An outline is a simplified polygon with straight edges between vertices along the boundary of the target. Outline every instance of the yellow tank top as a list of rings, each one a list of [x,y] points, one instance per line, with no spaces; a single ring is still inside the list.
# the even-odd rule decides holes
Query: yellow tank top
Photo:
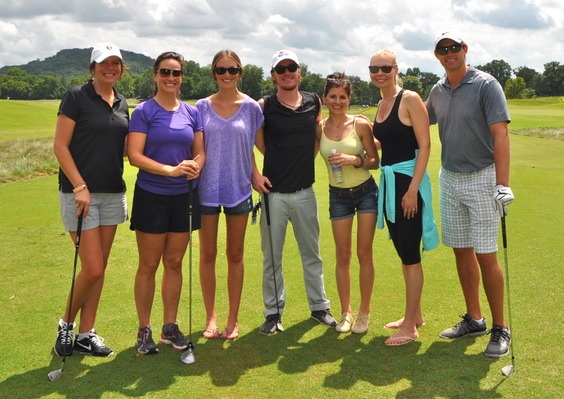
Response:
[[[364,152],[364,148],[360,139],[356,133],[356,118],[354,119],[352,132],[340,141],[335,141],[328,138],[325,134],[325,125],[327,118],[322,121],[322,132],[320,140],[320,153],[325,162],[329,176],[329,185],[341,188],[351,188],[361,184],[371,177],[371,173],[367,170],[360,168],[356,168],[352,165],[346,165],[342,167],[344,179],[342,183],[336,183],[333,176],[331,164],[327,161],[331,153],[331,149],[336,149],[336,153],[342,153],[352,155],[359,155],[363,156]]]

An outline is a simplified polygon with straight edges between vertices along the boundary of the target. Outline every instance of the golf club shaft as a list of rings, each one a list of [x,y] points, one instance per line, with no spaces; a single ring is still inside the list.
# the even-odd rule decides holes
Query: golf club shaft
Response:
[[[193,221],[193,199],[194,201],[193,192],[193,181],[189,180],[189,237],[189,340],[190,346],[192,343],[192,269],[193,261],[192,257],[193,253],[192,239]]]
[[[281,318],[279,302],[276,274],[274,254],[272,235],[271,226],[270,214],[269,201],[269,194],[264,193],[263,196],[264,197],[265,213],[267,227],[268,237],[271,259],[272,268],[274,284],[274,288],[276,299],[276,304],[278,319],[277,323],[281,323]]]
[[[77,266],[79,253],[80,241],[82,228],[83,218],[83,214],[82,211],[78,218],[76,234],[75,239],[75,250],[73,267],[73,271],[69,296],[68,300],[66,320],[67,325],[65,342],[69,340],[70,331],[68,327],[68,323],[70,323],[71,313],[73,302],[76,273]],[[61,373],[63,371],[66,359],[66,352],[67,351],[63,350]]]
[[[514,344],[514,332],[512,320],[510,285],[509,278],[510,280],[509,271],[508,253],[507,246],[507,235],[505,215],[501,217],[502,231],[502,237],[504,253],[505,273],[507,297],[508,311],[509,324],[511,331],[511,349],[510,347],[513,372],[515,367]]]

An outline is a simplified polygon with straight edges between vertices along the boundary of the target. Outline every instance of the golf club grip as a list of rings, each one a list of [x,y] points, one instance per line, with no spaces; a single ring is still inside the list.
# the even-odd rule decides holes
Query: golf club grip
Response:
[[[507,239],[506,226],[505,215],[501,217],[502,232],[502,236],[503,248],[506,249],[507,249]]]
[[[267,225],[270,226],[270,219],[269,202],[268,197],[269,195],[265,193],[264,196],[265,213]]]
[[[80,240],[82,228],[83,220],[83,213],[82,211],[78,218],[77,224],[77,228],[75,242],[75,248],[77,248],[78,249],[80,245]]]

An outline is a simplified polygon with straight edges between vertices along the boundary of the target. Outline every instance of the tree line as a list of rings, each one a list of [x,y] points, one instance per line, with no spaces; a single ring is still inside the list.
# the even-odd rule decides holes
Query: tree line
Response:
[[[502,60],[494,60],[486,64],[475,67],[491,74],[501,83],[507,98],[526,98],[564,95],[564,64],[555,61],[544,64],[544,71],[540,73],[531,68],[524,66],[513,69],[508,63]],[[81,76],[62,76],[52,73],[41,75],[32,74],[19,67],[12,67],[0,76],[0,98],[24,100],[53,99],[60,99],[71,86],[84,84],[90,77],[87,73]],[[186,61],[184,68],[185,72],[181,89],[181,98],[185,100],[204,98],[216,92],[216,86],[212,78],[210,65],[202,66],[193,61]],[[126,72],[118,82],[116,88],[127,98],[142,100],[149,98],[153,95],[154,83],[152,76],[152,68],[148,67],[138,73]],[[274,88],[270,80],[269,71],[265,72],[261,67],[250,64],[244,66],[244,71],[240,90],[256,100],[273,92]],[[410,68],[404,73],[400,73],[404,88],[415,91],[426,99],[431,88],[439,80],[439,76],[428,72],[423,72],[418,68]],[[357,76],[349,76],[353,87],[351,104],[373,106],[380,98],[379,91],[369,82]],[[300,89],[322,95],[325,81],[324,77],[317,73],[310,72],[307,65],[301,64],[302,78]]]

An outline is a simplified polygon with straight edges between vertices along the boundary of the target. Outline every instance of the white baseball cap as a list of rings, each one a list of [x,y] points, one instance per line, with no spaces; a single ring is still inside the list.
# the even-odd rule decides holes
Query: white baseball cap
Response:
[[[278,63],[284,60],[291,60],[295,62],[299,66],[300,63],[296,54],[293,52],[289,50],[281,50],[277,52],[273,55],[272,61],[271,68],[275,68]]]
[[[111,43],[107,42],[103,42],[95,45],[93,48],[90,59],[90,63],[94,62],[99,63],[112,56],[117,56],[123,63],[123,58],[121,54],[120,49],[115,45]]]
[[[434,44],[434,48],[436,48],[438,44],[441,40],[448,39],[449,39],[459,44],[463,44],[464,40],[455,32],[447,31],[438,36],[435,40]]]

